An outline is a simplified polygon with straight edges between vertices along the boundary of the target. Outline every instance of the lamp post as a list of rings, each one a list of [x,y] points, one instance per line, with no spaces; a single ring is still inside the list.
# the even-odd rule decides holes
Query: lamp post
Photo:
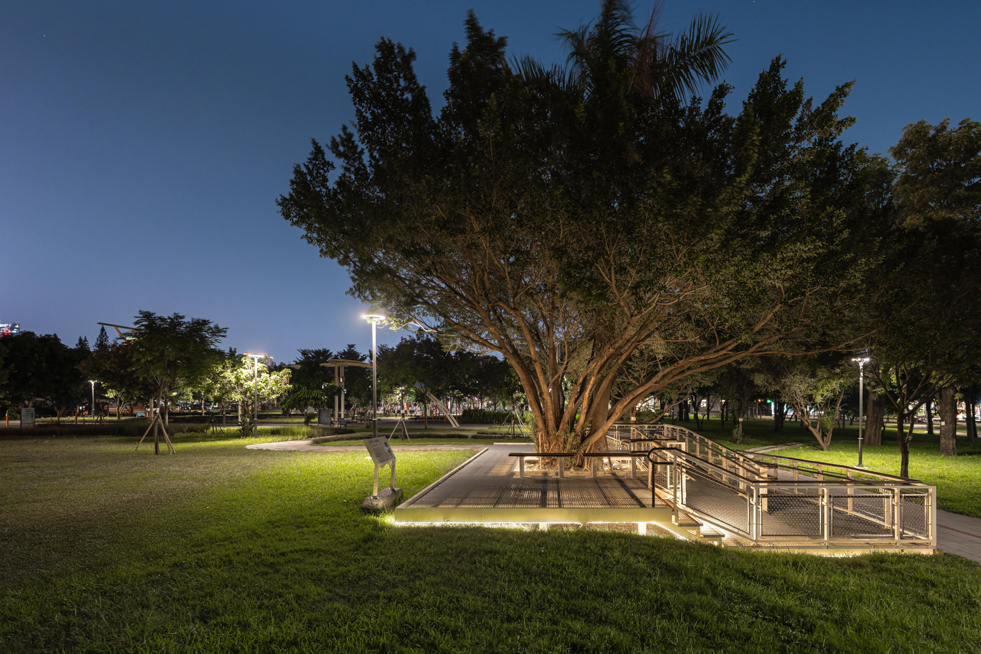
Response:
[[[244,355],[254,359],[254,411],[253,434],[252,433],[254,439],[257,435],[257,425],[258,403],[258,362],[260,358],[265,358],[269,355],[265,353],[260,353],[244,352]]]
[[[97,380],[88,380],[91,385],[92,396],[91,413],[94,420],[95,414],[95,407],[94,386]]]
[[[858,457],[858,468],[863,468],[863,423],[864,419],[863,412],[864,382],[864,364],[870,361],[869,357],[856,357],[851,360],[858,363],[860,372],[859,377],[859,416]]]
[[[377,364],[376,357],[377,353],[376,338],[376,332],[377,324],[385,321],[385,316],[377,314],[368,314],[363,316],[372,326],[372,385],[373,393],[372,398],[373,420],[373,437],[378,438],[377,411]]]

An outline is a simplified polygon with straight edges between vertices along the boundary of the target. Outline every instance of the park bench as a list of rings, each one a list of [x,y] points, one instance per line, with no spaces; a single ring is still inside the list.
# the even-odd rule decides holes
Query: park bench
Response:
[[[581,455],[589,461],[589,467],[592,477],[597,477],[597,466],[593,464],[595,459],[610,459],[610,464],[612,469],[612,458],[631,458],[631,476],[636,476],[636,460],[648,457],[646,451],[624,451],[598,452],[586,453]],[[564,476],[565,460],[575,457],[576,453],[566,452],[538,453],[534,452],[513,452],[508,455],[519,459],[519,478],[525,478],[525,461],[530,458],[540,459],[545,458],[556,458],[558,463],[557,475],[560,479]]]

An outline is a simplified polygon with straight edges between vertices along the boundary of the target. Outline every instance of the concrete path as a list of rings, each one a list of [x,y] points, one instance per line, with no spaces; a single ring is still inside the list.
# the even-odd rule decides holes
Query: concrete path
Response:
[[[938,549],[947,553],[959,555],[981,564],[981,519],[952,513],[938,509],[937,513],[938,529]]]

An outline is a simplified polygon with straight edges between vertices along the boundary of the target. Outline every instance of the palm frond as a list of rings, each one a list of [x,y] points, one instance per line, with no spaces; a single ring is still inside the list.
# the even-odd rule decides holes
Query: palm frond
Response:
[[[724,49],[725,45],[734,42],[733,34],[722,25],[717,17],[707,14],[700,14],[693,20],[686,33],[680,34],[672,43],[668,44],[657,63],[661,80],[661,91],[679,96],[696,93],[700,84],[710,82],[718,78],[726,69],[731,59]]]

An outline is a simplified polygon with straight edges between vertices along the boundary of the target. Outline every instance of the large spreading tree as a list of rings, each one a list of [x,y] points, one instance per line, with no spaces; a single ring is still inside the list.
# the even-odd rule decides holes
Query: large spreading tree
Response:
[[[277,201],[281,212],[322,254],[349,268],[355,296],[384,309],[396,320],[415,322],[508,360],[519,378],[536,422],[538,448],[547,452],[597,444],[613,422],[640,401],[689,377],[756,354],[801,352],[843,345],[851,338],[849,314],[875,256],[876,215],[868,196],[877,191],[879,162],[840,140],[851,119],[838,117],[848,84],[818,104],[805,97],[802,83],[787,84],[779,59],[762,75],[737,115],[725,113],[728,86],[716,88],[707,101],[679,98],[687,87],[666,80],[709,78],[725,63],[718,53],[727,36],[714,22],[697,18],[686,36],[705,39],[703,56],[686,39],[670,39],[632,24],[625,3],[607,0],[597,23],[570,34],[572,72],[508,64],[504,41],[468,16],[466,48],[452,48],[444,107],[436,114],[413,69],[413,51],[383,38],[372,66],[355,67],[347,81],[356,112],[353,130],[346,127],[324,147],[315,141],[308,161],[295,167],[290,193]],[[612,392],[628,365],[636,381]]]

